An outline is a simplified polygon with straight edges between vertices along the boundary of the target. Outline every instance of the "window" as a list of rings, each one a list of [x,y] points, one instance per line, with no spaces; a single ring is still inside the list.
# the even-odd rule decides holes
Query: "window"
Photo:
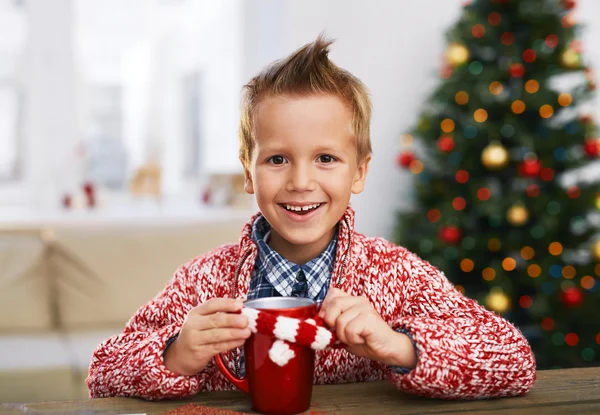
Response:
[[[20,179],[20,165],[22,153],[20,135],[21,105],[21,101],[18,89],[13,83],[0,81],[0,181],[4,182],[9,181],[15,181]]]

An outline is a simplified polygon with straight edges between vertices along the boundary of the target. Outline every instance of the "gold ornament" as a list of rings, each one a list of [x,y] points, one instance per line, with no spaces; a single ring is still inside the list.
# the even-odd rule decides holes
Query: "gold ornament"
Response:
[[[481,160],[483,164],[487,169],[492,170],[499,170],[505,167],[509,160],[508,152],[501,144],[492,142],[484,149],[481,156]]]
[[[597,209],[600,210],[600,194],[596,196],[595,203]]]
[[[485,304],[489,309],[499,313],[503,313],[509,309],[510,305],[510,300],[502,290],[492,290],[485,300]]]
[[[514,205],[508,210],[507,215],[507,219],[511,225],[516,226],[522,226],[527,222],[528,218],[528,212],[526,208],[520,205]]]
[[[456,67],[462,65],[467,62],[470,56],[469,50],[462,43],[454,43],[450,44],[446,52],[446,56],[447,60],[452,66]]]
[[[571,48],[568,48],[563,52],[561,57],[561,61],[564,66],[568,68],[575,68],[581,66],[581,56],[578,52]]]
[[[592,246],[592,251],[591,249],[592,254],[592,258],[593,257],[595,261],[600,262],[600,240],[597,240]]]

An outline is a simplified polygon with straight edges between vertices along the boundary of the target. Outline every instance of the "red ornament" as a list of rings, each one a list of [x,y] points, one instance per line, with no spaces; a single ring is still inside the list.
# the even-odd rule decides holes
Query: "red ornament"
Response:
[[[593,158],[591,157],[596,157],[599,155],[600,149],[600,140],[596,138],[586,140],[583,146],[584,151],[588,157]]]
[[[568,10],[570,10],[576,7],[576,0],[562,0],[563,7]]]
[[[442,226],[439,231],[439,235],[438,236],[441,241],[447,244],[454,245],[460,242],[462,236],[459,228],[455,226],[450,225],[446,226]]]
[[[511,65],[509,70],[511,77],[516,78],[524,77],[523,76],[525,73],[525,69],[523,65],[519,63],[516,63]]]
[[[535,61],[536,57],[536,52],[532,49],[528,49],[524,51],[522,55],[524,61],[528,63],[531,63]]]
[[[582,115],[580,118],[581,123],[589,125],[589,124],[593,124],[593,118],[591,114],[584,114],[586,115]]]
[[[522,162],[519,166],[519,174],[523,177],[535,177],[539,175],[542,169],[542,163],[537,159],[529,159],[531,160],[526,160]]]
[[[546,46],[548,46],[550,48],[554,48],[559,44],[559,40],[558,36],[554,34],[551,34],[547,36],[545,40]]]
[[[444,63],[440,69],[440,77],[443,79],[449,79],[451,76],[453,72],[454,67],[452,65],[448,63]]]
[[[91,208],[96,206],[96,203],[95,188],[93,184],[89,182],[85,182],[83,186],[83,191],[84,191],[87,202],[87,206]]]
[[[583,295],[580,289],[576,287],[570,287],[563,291],[561,295],[561,300],[566,306],[570,308],[574,308],[578,307],[582,304],[583,300]]]
[[[405,151],[405,152],[400,153],[397,158],[397,163],[402,167],[408,168],[413,161],[415,160],[415,156],[413,152],[409,151]]]
[[[445,152],[451,152],[454,148],[455,144],[453,138],[448,136],[443,136],[438,139],[437,144],[438,147],[440,151]]]

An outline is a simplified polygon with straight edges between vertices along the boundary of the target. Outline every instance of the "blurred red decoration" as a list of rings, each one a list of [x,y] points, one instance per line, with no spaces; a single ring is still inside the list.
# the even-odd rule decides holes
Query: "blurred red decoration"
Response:
[[[501,43],[506,46],[507,46],[511,45],[514,41],[514,34],[511,32],[504,32],[501,36]]]
[[[541,172],[541,176],[542,180],[547,181],[552,181],[555,175],[554,170],[551,168],[543,168]]]
[[[596,157],[599,155],[600,149],[600,140],[596,138],[586,140],[583,146],[584,151],[587,156],[593,158],[591,157]]]
[[[472,35],[476,38],[480,38],[484,36],[485,34],[485,27],[481,24],[475,24],[472,28]]]
[[[465,170],[460,170],[456,173],[455,177],[457,182],[462,184],[466,183],[469,179],[469,173]]]
[[[580,289],[576,287],[570,287],[563,291],[561,295],[561,300],[567,307],[574,308],[578,307],[582,304],[583,300],[583,295]]]
[[[572,13],[574,12],[571,12],[561,18],[561,23],[564,28],[569,28],[573,27],[576,23],[574,14]]]
[[[519,63],[516,63],[511,65],[509,70],[511,77],[515,78],[519,78],[523,76],[525,73],[525,69],[523,65]]]
[[[572,49],[578,53],[581,54],[584,52],[583,42],[580,40],[574,40],[570,42],[569,47],[571,49]]]
[[[539,196],[540,192],[540,189],[538,185],[536,184],[529,184],[526,191],[529,197],[535,197]]]
[[[502,20],[502,17],[500,13],[496,12],[491,12],[488,16],[488,23],[493,26],[496,26],[500,24]]]
[[[579,341],[579,338],[577,334],[575,333],[568,333],[565,337],[565,343],[569,346],[573,347],[577,345]]]
[[[409,151],[405,151],[405,152],[400,153],[397,158],[397,163],[402,167],[408,168],[413,161],[415,160],[415,156],[413,152]]]
[[[454,245],[460,242],[461,236],[461,232],[459,228],[451,225],[443,226],[439,229],[439,234],[438,236],[441,241],[447,244]]]
[[[441,214],[439,210],[437,209],[430,209],[427,213],[427,217],[430,222],[434,223],[440,220]]]
[[[519,174],[523,177],[535,177],[539,175],[542,169],[542,163],[537,159],[533,159],[529,160],[524,160],[519,166]]]
[[[454,67],[451,65],[452,64],[445,62],[440,69],[440,77],[443,79],[448,79],[452,75]]]
[[[562,0],[562,3],[564,8],[569,10],[575,8],[577,4],[576,0]]]
[[[570,186],[567,190],[567,194],[570,198],[574,199],[579,197],[581,192],[578,186]]]
[[[202,194],[202,202],[207,205],[211,203],[212,197],[213,191],[212,193],[212,188],[209,186],[207,186],[204,190]]]
[[[593,124],[593,118],[591,114],[585,114],[580,117],[580,121],[584,124]]]
[[[528,63],[532,63],[536,58],[536,52],[532,49],[528,49],[523,52],[523,60]]]
[[[545,40],[546,46],[548,46],[550,48],[554,48],[559,44],[559,40],[558,36],[554,34],[551,34],[547,36]]]
[[[95,187],[92,182],[85,182],[83,186],[83,191],[84,191],[88,207],[92,208],[96,206],[96,202]]]
[[[72,207],[72,197],[70,194],[66,194],[63,196],[62,203],[63,207],[68,208]]]
[[[448,136],[442,136],[437,140],[437,145],[440,151],[447,152],[451,152],[454,148],[455,144],[453,138]]]

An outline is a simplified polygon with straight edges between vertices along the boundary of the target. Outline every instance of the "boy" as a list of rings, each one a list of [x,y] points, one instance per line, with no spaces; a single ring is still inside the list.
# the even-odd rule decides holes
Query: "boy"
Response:
[[[245,191],[255,195],[261,211],[244,226],[239,244],[222,246],[181,266],[163,292],[133,315],[122,334],[107,339],[94,353],[87,382],[92,397],[137,396],[149,399],[183,397],[205,390],[220,390],[233,388],[215,366],[213,357],[220,352],[234,372],[241,373],[241,347],[250,334],[246,317],[238,313],[245,299],[270,296],[303,296],[321,302],[320,315],[347,348],[316,352],[315,383],[339,383],[388,379],[401,390],[425,396],[452,399],[468,399],[526,394],[535,380],[535,361],[527,341],[513,325],[460,294],[440,271],[403,248],[379,238],[369,238],[354,231],[354,211],[349,206],[350,195],[362,192],[371,156],[369,129],[371,106],[367,90],[359,80],[327,59],[330,43],[319,37],[287,58],[271,65],[245,85],[240,134],[240,158],[246,175]]]

